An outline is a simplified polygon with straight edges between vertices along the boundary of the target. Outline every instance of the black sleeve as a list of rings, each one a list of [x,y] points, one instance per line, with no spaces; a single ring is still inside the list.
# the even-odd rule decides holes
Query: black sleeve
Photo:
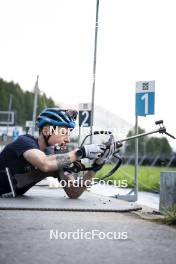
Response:
[[[19,157],[26,151],[30,149],[39,149],[39,147],[36,140],[34,140],[36,139],[30,136],[24,135],[25,136],[21,136],[14,142],[13,147],[13,149],[18,157]]]

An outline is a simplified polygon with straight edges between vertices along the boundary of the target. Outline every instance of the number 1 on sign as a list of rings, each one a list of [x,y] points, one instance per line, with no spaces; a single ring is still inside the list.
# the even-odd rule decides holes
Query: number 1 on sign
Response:
[[[148,93],[145,93],[141,98],[143,101],[144,99],[145,107],[145,113],[147,116],[148,112]]]

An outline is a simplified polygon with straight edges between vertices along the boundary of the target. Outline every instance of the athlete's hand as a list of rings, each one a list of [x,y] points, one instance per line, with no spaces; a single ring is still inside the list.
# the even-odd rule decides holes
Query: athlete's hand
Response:
[[[104,165],[104,163],[110,159],[115,151],[116,147],[116,144],[114,140],[113,135],[111,135],[109,141],[105,143],[106,147],[106,149],[105,149],[103,154],[102,155],[102,156],[95,160],[94,164],[93,165],[97,164],[98,165]]]
[[[102,156],[100,155],[104,155],[104,153],[107,147],[105,144],[88,144],[90,145],[85,145],[81,147],[76,150],[76,154],[79,160],[80,159],[85,158],[92,159],[96,159],[100,157]]]

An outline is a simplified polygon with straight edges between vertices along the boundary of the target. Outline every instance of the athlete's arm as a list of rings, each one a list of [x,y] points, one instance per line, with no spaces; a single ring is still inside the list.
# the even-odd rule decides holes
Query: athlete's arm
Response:
[[[55,171],[69,165],[77,159],[75,152],[76,151],[73,151],[63,154],[50,155],[50,156],[45,155],[45,153],[37,149],[31,149],[24,152],[23,155],[26,160],[35,167],[44,172]]]
[[[38,149],[32,149],[28,150],[23,153],[24,158],[31,164],[39,169],[44,172],[54,171],[59,170],[66,166],[70,165],[70,164],[78,159],[87,158],[91,159],[95,159],[104,153],[106,146],[102,144],[88,144],[90,145],[85,145],[82,147],[67,153],[63,154],[57,154],[48,156],[44,153]]]

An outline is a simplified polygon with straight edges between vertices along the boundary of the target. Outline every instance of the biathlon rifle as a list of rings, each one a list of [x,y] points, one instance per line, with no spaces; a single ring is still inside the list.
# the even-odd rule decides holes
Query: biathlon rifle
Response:
[[[115,160],[116,158],[115,165],[111,170],[112,171],[108,172],[103,178],[100,179],[106,179],[104,178],[109,177],[114,174],[115,170],[116,172],[120,166],[122,162],[122,159],[118,153],[120,148],[122,147],[124,142],[149,135],[157,133],[164,134],[174,139],[176,139],[174,136],[167,132],[166,128],[163,123],[163,120],[159,120],[155,122],[155,125],[157,125],[160,127],[156,129],[148,132],[147,132],[124,138],[115,142],[116,148],[116,149],[112,156]],[[81,171],[85,171],[92,170],[92,166],[88,167],[86,167],[81,161],[77,161],[73,163],[72,164],[69,168],[66,169],[70,172],[72,172],[77,173]],[[100,130],[102,131],[95,131],[92,133],[87,135],[82,142],[80,146],[83,146],[84,143],[87,138],[93,135],[107,135],[111,137],[113,136],[112,132],[110,131],[106,131]]]

